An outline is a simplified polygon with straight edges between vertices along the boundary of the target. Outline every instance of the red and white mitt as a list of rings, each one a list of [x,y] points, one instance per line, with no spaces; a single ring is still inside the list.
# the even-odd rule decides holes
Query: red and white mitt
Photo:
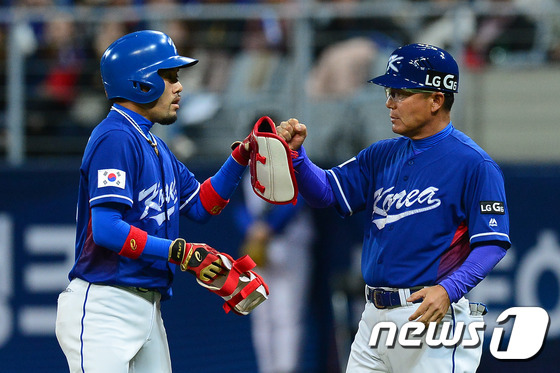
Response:
[[[277,134],[276,127],[271,118],[263,116],[256,123],[250,136],[250,165],[251,181],[254,192],[260,197],[269,203],[278,204],[296,203],[297,199],[298,189],[292,163],[292,153],[288,145],[284,139]]]
[[[269,289],[263,278],[252,270],[257,264],[247,255],[235,260],[228,254],[219,252],[204,243],[188,243],[181,239],[177,239],[170,245],[170,261],[180,265],[182,270],[191,272],[195,275],[198,283],[212,292],[217,294],[225,300],[223,307],[226,313],[232,310],[239,315],[246,315],[263,302],[268,299]]]

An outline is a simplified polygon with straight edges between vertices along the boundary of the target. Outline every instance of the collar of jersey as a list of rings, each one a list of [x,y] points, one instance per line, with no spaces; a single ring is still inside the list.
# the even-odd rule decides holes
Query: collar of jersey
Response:
[[[144,132],[147,135],[154,123],[151,122],[141,115],[136,112],[126,108],[116,103],[112,105],[126,113],[137,123]]]
[[[449,135],[453,131],[453,126],[451,121],[444,129],[437,133],[429,137],[423,139],[417,140],[411,140],[412,147],[415,154],[418,154],[429,149],[435,145]]]

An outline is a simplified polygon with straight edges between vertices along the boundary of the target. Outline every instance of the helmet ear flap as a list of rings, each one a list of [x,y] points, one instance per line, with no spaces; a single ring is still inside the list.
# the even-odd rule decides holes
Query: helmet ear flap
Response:
[[[163,93],[165,88],[165,84],[163,80],[159,75],[156,70],[150,73],[140,72],[131,77],[130,81],[132,85],[132,91],[134,91],[134,95],[138,98],[138,101],[143,101],[140,103],[147,103],[152,102],[158,99]]]

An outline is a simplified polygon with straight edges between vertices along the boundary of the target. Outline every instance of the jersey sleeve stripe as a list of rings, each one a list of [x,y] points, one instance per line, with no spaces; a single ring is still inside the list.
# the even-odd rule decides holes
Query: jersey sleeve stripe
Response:
[[[200,190],[200,183],[199,183],[197,188],[185,202],[180,206],[180,210],[182,210],[199,192]]]
[[[342,167],[346,165],[351,162],[356,161],[356,157],[353,157],[348,160],[339,165],[338,167]]]
[[[338,189],[342,197],[347,209],[348,210],[350,215],[354,214],[343,191],[339,181],[337,177],[333,171],[331,170],[326,171],[329,172],[335,181]]]
[[[127,197],[121,195],[113,194],[108,194],[106,195],[98,196],[90,199],[89,201],[90,203],[96,200],[102,199],[105,198],[118,198],[123,199],[130,202],[132,204],[133,204],[133,200]]]
[[[471,243],[473,239],[476,238],[486,236],[501,236],[506,237],[509,241],[509,237],[508,235],[504,233],[494,232],[486,232],[488,233],[484,233],[476,234],[470,237],[470,239]]]

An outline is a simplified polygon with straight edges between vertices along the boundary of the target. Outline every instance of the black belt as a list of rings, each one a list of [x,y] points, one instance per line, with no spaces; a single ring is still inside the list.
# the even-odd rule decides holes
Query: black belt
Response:
[[[377,288],[371,287],[366,285],[366,297],[367,301],[373,303],[376,308],[381,309],[389,309],[403,306],[408,303],[406,300],[410,295],[417,291],[421,290],[425,286],[421,286],[405,289],[397,289]],[[421,302],[421,300],[418,301],[413,303]]]
[[[155,289],[150,289],[138,287],[114,285],[116,287],[127,291],[139,296],[152,303],[161,299],[159,291]]]

